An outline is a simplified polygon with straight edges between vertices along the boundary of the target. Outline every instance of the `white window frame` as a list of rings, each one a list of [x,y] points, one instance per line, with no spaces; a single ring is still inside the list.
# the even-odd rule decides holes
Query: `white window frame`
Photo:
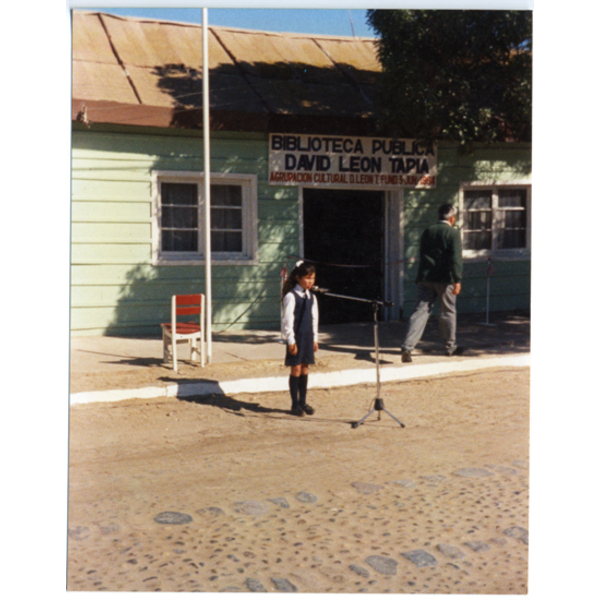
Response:
[[[463,258],[476,260],[494,257],[509,260],[527,260],[531,258],[531,182],[524,180],[514,181],[479,181],[461,182],[459,188],[459,213],[458,226],[463,238],[463,229],[465,225],[465,218],[464,198],[466,190],[492,190],[492,248],[479,250],[463,249]],[[510,249],[498,249],[496,233],[498,229],[495,214],[498,207],[498,192],[500,188],[521,189],[526,190],[526,217],[527,221],[526,236],[526,248]]]
[[[152,171],[152,264],[156,266],[177,265],[205,265],[204,191],[204,178],[203,173],[183,171]],[[196,184],[198,188],[198,226],[199,252],[164,252],[161,248],[161,205],[160,186],[162,182]],[[242,195],[242,252],[211,252],[211,262],[226,265],[258,265],[257,190],[257,176],[250,174],[211,173],[211,185],[237,185],[241,187]]]

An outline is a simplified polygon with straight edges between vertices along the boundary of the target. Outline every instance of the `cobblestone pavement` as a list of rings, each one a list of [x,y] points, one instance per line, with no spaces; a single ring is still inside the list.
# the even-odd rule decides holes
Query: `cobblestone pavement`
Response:
[[[438,474],[382,483],[357,482],[350,488],[322,495],[285,489],[285,495],[263,500],[225,501],[214,507],[191,503],[177,506],[187,512],[159,511],[158,503],[151,503],[143,513],[127,514],[120,506],[108,519],[69,529],[70,551],[74,556],[94,546],[94,551],[86,561],[72,560],[68,583],[71,590],[111,590],[236,592],[261,591],[344,593],[358,592],[487,593],[517,594],[526,591],[528,531],[523,525],[498,526],[497,519],[513,523],[527,523],[527,473],[521,462],[514,466],[498,465],[474,468],[485,475],[473,475],[478,480],[465,483],[457,473]],[[463,515],[448,516],[443,506],[457,501],[467,507]],[[277,546],[276,554],[269,546]]]

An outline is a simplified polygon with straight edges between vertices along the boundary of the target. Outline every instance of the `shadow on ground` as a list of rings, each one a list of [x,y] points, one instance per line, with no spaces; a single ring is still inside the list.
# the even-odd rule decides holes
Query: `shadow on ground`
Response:
[[[459,315],[457,326],[457,341],[459,346],[464,347],[464,356],[477,356],[483,354],[500,355],[510,353],[530,351],[530,318],[528,313],[513,311],[492,313],[487,324],[485,315],[480,313]],[[356,360],[374,362],[374,323],[358,323],[353,325],[335,325],[327,326],[322,329],[320,348],[337,352],[354,354]],[[408,323],[408,318],[401,322],[397,321],[378,323],[378,333],[380,350],[388,355],[401,354],[401,345]],[[439,317],[431,316],[422,339],[416,349],[424,355],[441,355],[445,352],[439,330]]]
[[[178,397],[178,400],[204,406],[212,406],[233,414],[240,416],[243,410],[262,414],[271,414],[276,413],[290,415],[289,410],[274,408],[270,408],[262,406],[257,402],[250,402],[241,400],[224,395],[211,394],[204,396],[190,396]]]

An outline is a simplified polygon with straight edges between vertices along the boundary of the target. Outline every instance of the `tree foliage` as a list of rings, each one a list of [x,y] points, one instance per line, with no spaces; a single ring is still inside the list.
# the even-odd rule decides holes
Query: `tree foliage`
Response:
[[[383,69],[379,103],[379,117],[391,135],[411,137],[424,140],[443,139],[462,142],[531,141],[532,92],[532,11],[452,10],[368,10],[368,21],[379,37],[378,53]]]

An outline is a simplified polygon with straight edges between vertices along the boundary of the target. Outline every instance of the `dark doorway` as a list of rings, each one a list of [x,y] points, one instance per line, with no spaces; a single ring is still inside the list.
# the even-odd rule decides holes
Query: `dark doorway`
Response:
[[[384,192],[377,192],[353,190],[349,191],[314,189],[304,189],[303,219],[304,223],[304,257],[317,263],[317,285],[329,289],[332,293],[367,299],[381,299],[383,286],[382,265],[384,238]],[[334,324],[373,320],[372,306],[367,303],[319,295],[320,323]],[[351,267],[337,265],[356,265]]]

